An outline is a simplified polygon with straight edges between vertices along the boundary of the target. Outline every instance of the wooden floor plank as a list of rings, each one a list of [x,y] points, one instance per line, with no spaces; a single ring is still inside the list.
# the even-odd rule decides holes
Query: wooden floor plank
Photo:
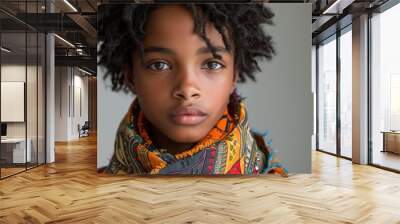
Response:
[[[400,223],[400,175],[373,167],[353,164],[347,160],[341,159],[319,152],[313,152],[312,174],[299,174],[284,178],[276,175],[252,177],[153,177],[113,176],[96,173],[96,138],[92,136],[71,142],[56,144],[56,163],[42,166],[0,181],[0,223]]]

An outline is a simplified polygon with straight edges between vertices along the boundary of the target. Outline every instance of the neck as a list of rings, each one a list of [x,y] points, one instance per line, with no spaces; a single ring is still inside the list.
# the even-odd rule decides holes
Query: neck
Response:
[[[169,153],[174,155],[183,152],[192,148],[196,143],[183,143],[175,142],[173,141],[158,130],[155,128],[149,123],[149,130],[147,130],[151,133],[150,135],[154,145],[158,148],[162,148],[167,150],[168,152]]]

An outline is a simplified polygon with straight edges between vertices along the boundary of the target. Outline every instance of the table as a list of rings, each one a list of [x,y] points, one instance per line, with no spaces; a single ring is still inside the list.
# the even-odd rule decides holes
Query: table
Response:
[[[1,139],[1,157],[6,160],[6,163],[22,163],[31,162],[31,146],[32,142],[30,138],[24,139],[26,138],[8,138],[4,139]],[[26,142],[28,143],[25,152],[25,146]]]
[[[380,133],[383,133],[383,151],[381,152],[390,152],[398,154],[400,154],[400,131],[385,131]]]

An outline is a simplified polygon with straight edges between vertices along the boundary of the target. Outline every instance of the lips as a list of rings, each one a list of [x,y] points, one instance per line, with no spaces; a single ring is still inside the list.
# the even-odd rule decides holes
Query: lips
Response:
[[[207,115],[207,114],[200,109],[196,107],[178,107],[178,108],[174,110],[171,114],[172,122],[178,125],[197,125],[204,121],[206,119]]]

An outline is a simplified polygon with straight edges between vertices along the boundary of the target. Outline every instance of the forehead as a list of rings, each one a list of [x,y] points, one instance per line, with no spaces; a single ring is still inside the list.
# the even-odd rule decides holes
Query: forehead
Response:
[[[206,46],[204,41],[194,30],[195,26],[194,23],[194,19],[191,11],[183,6],[179,5],[166,5],[158,8],[151,12],[145,27],[145,33],[144,45],[150,45],[159,44],[170,47],[188,45],[193,46]],[[207,37],[209,38],[212,45],[224,46],[223,43],[222,37],[211,23],[207,23],[205,31]]]

